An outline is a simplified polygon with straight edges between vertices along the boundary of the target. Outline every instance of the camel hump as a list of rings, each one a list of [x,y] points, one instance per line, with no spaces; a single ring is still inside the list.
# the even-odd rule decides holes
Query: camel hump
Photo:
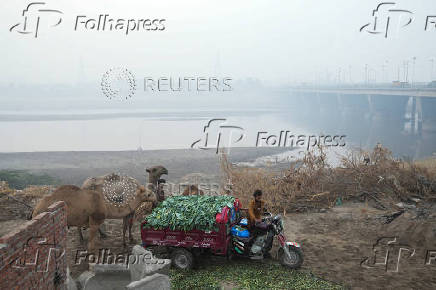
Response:
[[[59,187],[56,189],[60,191],[61,189],[62,191],[66,190],[73,191],[77,191],[81,190],[80,188],[74,185],[63,185]]]

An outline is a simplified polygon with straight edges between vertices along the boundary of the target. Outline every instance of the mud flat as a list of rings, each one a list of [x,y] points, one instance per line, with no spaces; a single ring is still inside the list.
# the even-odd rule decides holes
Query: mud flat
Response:
[[[117,151],[59,152],[36,152],[14,153],[0,153],[0,169],[17,169],[28,170],[35,173],[46,173],[58,179],[61,184],[69,184],[80,185],[88,176],[97,176],[111,172],[117,172],[137,178],[141,182],[145,182],[145,168],[156,165],[163,165],[169,170],[168,181],[176,182],[185,175],[192,173],[201,173],[218,178],[220,171],[219,158],[214,150],[180,149],[172,150]],[[287,150],[282,148],[231,148],[229,156],[230,162],[252,162],[260,157],[277,154]]]

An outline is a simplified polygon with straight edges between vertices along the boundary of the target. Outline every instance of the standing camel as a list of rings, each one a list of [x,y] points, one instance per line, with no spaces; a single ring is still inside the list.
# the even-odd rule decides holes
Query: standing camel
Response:
[[[49,206],[58,201],[63,201],[66,203],[67,223],[68,226],[77,226],[79,229],[84,226],[89,227],[90,230],[88,244],[88,250],[92,252],[95,248],[95,235],[98,228],[104,221],[106,217],[106,207],[103,197],[98,192],[91,190],[85,190],[73,185],[63,185],[58,188],[52,193],[43,197],[37,204],[34,209],[31,217],[34,218],[39,214],[47,210]]]
[[[132,244],[134,241],[131,231],[133,222],[132,219],[133,214],[138,206],[144,202],[156,203],[156,194],[148,186],[145,188],[135,179],[130,177],[122,176],[113,173],[102,176],[89,178],[83,183],[82,188],[85,189],[93,189],[100,193],[104,198],[107,210],[107,219],[123,219],[123,243],[126,247],[125,235],[128,227],[129,230],[129,240]],[[150,175],[149,179],[154,180],[156,175],[158,180],[161,175],[169,173],[163,166],[157,166],[149,169],[155,169]],[[143,188],[146,194],[140,196],[136,195],[132,197],[132,190],[136,188]],[[100,234],[104,234],[102,230],[99,227]]]
[[[165,198],[163,187],[165,180],[160,178],[164,174],[168,174],[168,170],[162,166],[152,166],[154,167],[147,168],[146,171],[149,174],[147,186],[152,189],[155,193],[157,197],[157,202],[145,202],[140,205],[130,217],[133,223],[133,219],[139,221],[143,221],[146,215],[150,214],[155,207],[156,207],[158,203],[163,201]]]

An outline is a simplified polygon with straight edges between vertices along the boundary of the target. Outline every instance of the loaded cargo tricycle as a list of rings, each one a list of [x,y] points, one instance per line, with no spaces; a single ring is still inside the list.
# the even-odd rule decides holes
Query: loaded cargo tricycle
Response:
[[[192,229],[187,231],[176,229],[162,228],[158,229],[150,226],[146,219],[141,225],[141,231],[142,245],[146,248],[156,246],[162,246],[166,248],[170,254],[173,266],[180,269],[190,269],[194,264],[194,257],[207,252],[221,256],[226,256],[229,260],[236,256],[246,257],[252,259],[262,259],[267,255],[271,249],[274,236],[276,236],[279,243],[278,257],[281,263],[286,266],[294,269],[300,267],[303,262],[303,255],[300,244],[289,241],[284,237],[282,216],[278,215],[274,216],[267,214],[263,219],[265,227],[261,229],[248,229],[247,218],[243,217],[247,209],[242,209],[240,201],[235,197],[233,206],[224,206],[220,212],[216,214],[215,223],[215,230],[207,231]]]

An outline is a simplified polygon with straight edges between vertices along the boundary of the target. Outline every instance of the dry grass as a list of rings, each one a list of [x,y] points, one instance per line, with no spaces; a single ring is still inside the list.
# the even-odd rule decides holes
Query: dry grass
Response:
[[[362,150],[355,151],[341,158],[341,167],[331,168],[326,161],[326,154],[323,147],[319,147],[307,152],[303,158],[295,163],[287,170],[279,173],[267,168],[263,169],[235,167],[229,163],[225,154],[221,154],[221,166],[225,179],[231,181],[234,193],[245,205],[250,200],[255,189],[261,189],[264,193],[264,199],[269,203],[271,210],[276,212],[297,211],[304,211],[330,207],[340,200],[359,200],[369,202],[374,206],[383,209],[389,208],[399,201],[405,201],[413,197],[423,199],[436,198],[436,163],[434,159],[412,163],[407,163],[394,159],[390,151],[379,144],[370,153]]]
[[[9,194],[14,191],[11,189],[6,181],[0,181],[0,195],[3,194]]]
[[[53,186],[41,186],[31,185],[20,191],[15,191],[15,195],[23,195],[32,198],[41,198],[45,195],[49,194],[50,193],[54,190],[55,187]]]
[[[436,176],[436,159],[434,156],[433,158],[429,158],[424,160],[420,160],[415,162],[416,166],[423,168],[425,168],[428,172],[430,174],[433,176]]]

